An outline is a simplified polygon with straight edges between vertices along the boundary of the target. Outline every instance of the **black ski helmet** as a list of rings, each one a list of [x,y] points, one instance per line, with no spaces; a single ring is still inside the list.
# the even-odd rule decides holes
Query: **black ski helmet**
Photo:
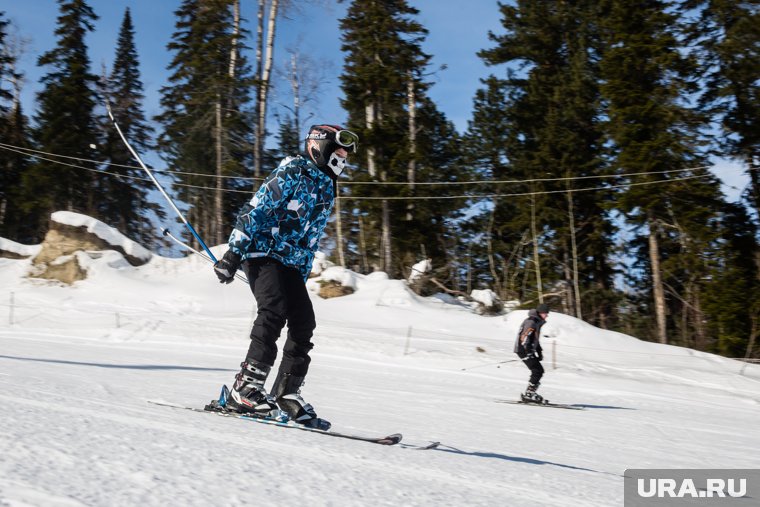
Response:
[[[309,130],[305,142],[305,151],[308,156],[316,165],[322,169],[326,169],[331,161],[332,155],[337,149],[342,148],[346,149],[350,153],[355,153],[357,148],[358,138],[354,133],[344,129],[337,125],[322,124],[320,125],[312,125]]]

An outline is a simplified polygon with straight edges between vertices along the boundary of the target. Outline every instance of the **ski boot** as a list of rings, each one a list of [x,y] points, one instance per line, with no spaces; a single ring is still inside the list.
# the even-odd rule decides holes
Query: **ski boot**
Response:
[[[257,417],[277,417],[279,412],[274,397],[267,393],[263,387],[271,367],[262,363],[249,360],[241,364],[241,370],[237,375],[225,403],[225,408],[229,411],[253,415]]]
[[[326,431],[331,427],[331,423],[318,417],[312,406],[301,397],[300,390],[304,382],[304,377],[298,377],[288,373],[279,372],[272,388],[272,392],[280,409],[287,414],[290,420],[301,425]]]
[[[536,392],[539,385],[535,384],[529,383],[525,393],[521,394],[521,398],[524,403],[532,403],[543,404],[547,402],[543,397]]]

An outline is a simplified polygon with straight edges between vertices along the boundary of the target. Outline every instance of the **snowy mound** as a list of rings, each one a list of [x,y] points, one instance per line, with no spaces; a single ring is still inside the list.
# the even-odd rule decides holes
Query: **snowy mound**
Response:
[[[349,288],[356,290],[357,288],[357,274],[350,270],[339,266],[333,266],[321,272],[320,276],[323,281],[332,281]]]
[[[0,257],[15,259],[19,259],[31,257],[37,254],[41,248],[40,245],[25,245],[0,237]]]
[[[420,261],[412,266],[410,274],[408,278],[409,283],[412,283],[421,278],[432,270],[432,263],[430,259],[424,259],[426,260]]]
[[[152,255],[149,251],[137,243],[128,238],[115,229],[94,218],[73,212],[63,211],[52,213],[51,220],[55,223],[76,228],[83,228],[88,232],[99,238],[113,249],[122,253],[129,259],[133,259],[137,261],[130,264],[137,265],[143,264],[149,261]]]
[[[153,256],[148,250],[123,235],[115,229],[93,218],[76,213],[63,211],[52,213],[50,227],[42,244],[37,249],[28,275],[35,278],[54,280],[68,284],[83,280],[88,276],[89,259],[102,257],[104,252],[112,252],[116,257],[108,255],[108,264],[115,268],[123,263],[133,266],[145,265]]]

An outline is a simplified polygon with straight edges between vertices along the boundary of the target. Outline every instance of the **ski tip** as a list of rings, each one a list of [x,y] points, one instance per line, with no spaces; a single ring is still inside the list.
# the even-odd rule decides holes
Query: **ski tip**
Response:
[[[443,444],[438,441],[429,441],[429,443],[419,445],[415,444],[411,444],[401,443],[400,447],[411,450],[427,450],[436,449]]]

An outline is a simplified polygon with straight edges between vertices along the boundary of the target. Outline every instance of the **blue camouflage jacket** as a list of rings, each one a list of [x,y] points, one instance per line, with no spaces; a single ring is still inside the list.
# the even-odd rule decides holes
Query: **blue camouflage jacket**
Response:
[[[237,218],[234,229],[229,238],[229,248],[244,260],[259,257],[271,257],[290,267],[298,268],[305,282],[310,273],[315,253],[331,212],[335,196],[335,189],[333,180],[305,157],[299,156],[292,159],[285,159],[278,168],[267,177],[249,203],[243,206]]]

